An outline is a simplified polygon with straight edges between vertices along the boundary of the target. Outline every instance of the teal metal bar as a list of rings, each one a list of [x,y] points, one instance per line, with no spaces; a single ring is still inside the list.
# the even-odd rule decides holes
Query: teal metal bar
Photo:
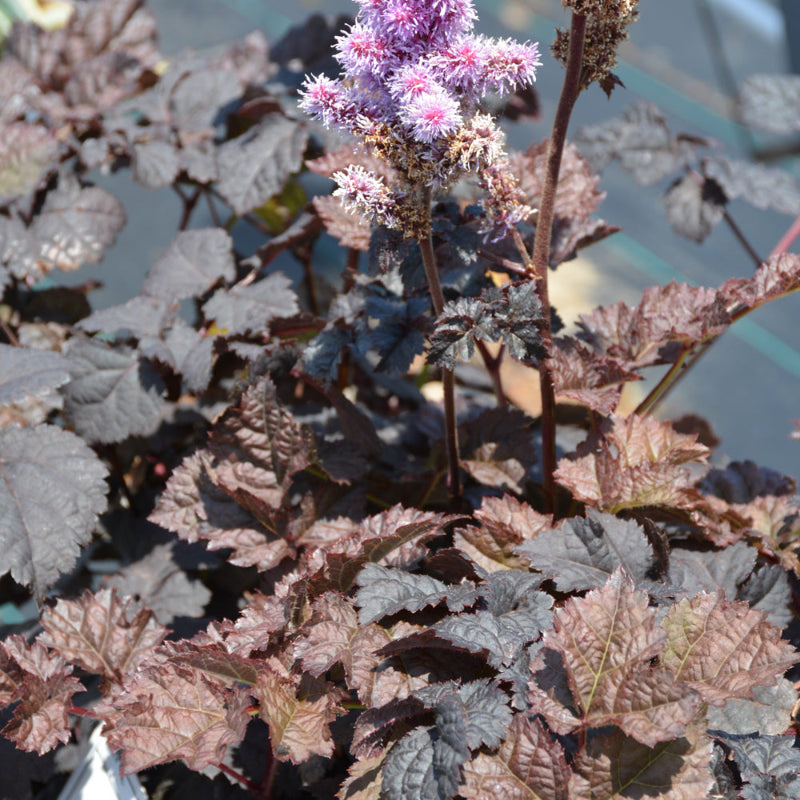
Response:
[[[764,356],[792,376],[800,378],[800,353],[768,330],[751,319],[745,318],[730,327],[729,332]],[[659,257],[646,247],[631,237],[623,233],[617,233],[605,241],[604,245],[651,279],[661,284],[674,280],[681,282],[694,283],[687,276]]]
[[[291,27],[292,21],[289,17],[271,7],[267,7],[262,0],[221,0],[225,5],[270,34],[270,38],[278,38]]]

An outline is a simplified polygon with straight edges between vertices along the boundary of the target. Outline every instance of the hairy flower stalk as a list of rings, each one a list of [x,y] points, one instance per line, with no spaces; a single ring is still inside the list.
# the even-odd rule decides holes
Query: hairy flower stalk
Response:
[[[611,71],[616,62],[616,53],[620,43],[627,37],[627,28],[635,18],[637,0],[561,0],[565,8],[572,8],[571,26],[568,32],[559,30],[553,49],[554,55],[566,65],[566,72],[548,145],[545,177],[537,218],[533,254],[531,259],[518,233],[513,237],[523,259],[538,280],[538,294],[542,305],[544,320],[543,340],[548,352],[552,347],[548,277],[548,271],[556,192],[562,156],[571,114],[580,91],[597,81],[608,94],[616,81]],[[555,395],[552,369],[547,359],[541,359],[539,371],[542,411],[542,453],[543,485],[546,513],[556,513],[555,489],[556,450],[555,443]]]
[[[365,148],[391,165],[399,176],[399,185],[390,187],[375,175],[356,165],[333,176],[345,206],[419,241],[435,313],[440,315],[444,302],[430,236],[432,194],[443,190],[462,174],[475,174],[486,192],[484,232],[498,238],[512,234],[513,227],[532,212],[523,203],[505,153],[503,136],[492,117],[478,111],[478,101],[488,90],[505,93],[532,84],[539,63],[537,44],[483,37],[472,32],[477,15],[472,0],[356,0],[361,8],[353,25],[337,39],[336,56],[344,71],[339,81],[320,76],[307,78],[300,106],[324,124],[353,134]],[[460,496],[453,376],[447,369],[444,376],[447,448],[451,497]]]

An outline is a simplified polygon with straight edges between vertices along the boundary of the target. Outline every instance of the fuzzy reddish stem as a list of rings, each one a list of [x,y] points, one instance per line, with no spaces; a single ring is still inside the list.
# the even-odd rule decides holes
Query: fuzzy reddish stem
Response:
[[[219,770],[232,778],[247,788],[254,796],[259,797],[261,796],[261,787],[257,784],[250,780],[240,773],[223,763],[220,763],[215,765]]]
[[[500,371],[500,366],[502,362],[503,345],[496,357],[492,356],[484,341],[477,339],[476,346],[483,360],[487,371],[492,379],[498,406],[502,407],[507,405],[507,398],[504,391]]]
[[[532,271],[537,277],[537,285],[543,316],[542,338],[548,354],[552,349],[552,334],[550,324],[550,306],[548,284],[550,248],[555,209],[555,200],[561,161],[571,114],[580,91],[580,86],[586,25],[585,15],[572,12],[568,55],[564,80],[548,145],[545,175],[538,214],[531,266]],[[556,469],[556,449],[555,396],[552,370],[548,358],[540,359],[539,369],[542,411],[542,464],[545,513],[556,513],[556,493],[554,473]]]
[[[443,367],[443,383],[445,422],[445,439],[449,473],[448,487],[451,500],[455,503],[461,498],[460,464],[455,404],[455,384],[453,371]],[[445,304],[430,232],[425,236],[419,236],[418,241],[429,286],[429,291],[437,318],[442,314]],[[430,187],[424,187],[422,191],[422,205],[430,214],[431,194]]]
[[[800,233],[800,214],[798,216],[784,235],[779,241],[770,254],[770,258],[771,258],[784,253],[793,243]]]

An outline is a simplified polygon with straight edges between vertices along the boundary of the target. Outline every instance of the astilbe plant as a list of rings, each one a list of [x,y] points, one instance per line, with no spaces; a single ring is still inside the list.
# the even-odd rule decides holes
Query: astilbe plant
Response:
[[[751,275],[708,288],[672,283],[582,316],[575,336],[562,336],[548,297],[548,271],[619,228],[593,215],[603,198],[595,172],[614,158],[646,184],[682,171],[664,197],[675,230],[704,239],[738,195],[800,216],[800,192],[783,173],[731,161],[698,137],[673,136],[659,111],[648,104],[579,134],[580,150],[565,140],[572,107],[592,82],[613,91],[616,50],[636,16],[635,2],[565,2],[572,20],[553,48],[567,69],[551,135],[522,153],[506,153],[497,120],[481,107],[484,92],[529,94],[539,59],[536,45],[483,38],[469,0],[361,0],[357,18],[340,34],[318,16],[270,48],[256,35],[211,56],[180,55],[163,71],[152,20],[140,0],[95,0],[79,5],[65,30],[51,33],[16,25],[0,60],[2,333],[0,348],[0,563],[9,597],[21,603],[27,586],[44,607],[37,622],[8,630],[0,646],[0,700],[4,705],[2,796],[25,798],[54,775],[50,751],[86,737],[86,722],[97,722],[123,765],[160,797],[336,797],[340,800],[703,798],[793,799],[800,796],[800,753],[794,744],[796,597],[800,511],[795,480],[748,461],[710,467],[712,436],[697,418],[664,423],[651,412],[725,329],[757,307],[800,288],[800,257],[785,251],[790,238]],[[49,290],[40,279],[100,260],[126,221],[114,196],[89,182],[92,170],[126,170],[145,187],[174,189],[183,209],[179,232],[145,276],[139,296],[93,313],[84,296],[94,287]],[[533,421],[506,399],[499,363],[508,356],[539,371],[543,414]],[[306,77],[299,104],[324,126],[310,128],[280,67],[325,57],[308,46],[308,31],[335,51],[341,77]],[[326,304],[315,270],[323,228],[347,249],[340,291]],[[632,414],[620,412],[622,387],[658,365],[664,374]],[[469,386],[458,364],[478,354],[488,370],[492,391]],[[306,204],[303,168],[333,178],[339,188]],[[583,441],[558,459],[556,432],[562,414]],[[455,203],[447,193],[459,179],[472,179],[476,204]],[[418,385],[442,375],[443,403],[426,400]],[[242,225],[265,237],[256,253],[243,253]],[[325,125],[353,136],[353,144],[329,148]],[[201,200],[217,225],[190,227]],[[304,276],[297,287],[279,269],[294,259]]]

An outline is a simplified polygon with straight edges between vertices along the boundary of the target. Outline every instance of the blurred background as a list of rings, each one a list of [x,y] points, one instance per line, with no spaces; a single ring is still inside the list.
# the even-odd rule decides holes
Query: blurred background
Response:
[[[766,136],[740,124],[735,93],[743,80],[753,74],[800,72],[800,0],[639,0],[640,16],[623,51],[618,73],[625,86],[609,98],[594,86],[578,102],[570,132],[615,117],[640,98],[653,102],[666,113],[673,134],[683,132],[712,139],[717,147],[734,158],[753,157],[800,175],[795,143]],[[789,439],[793,418],[800,417],[800,293],[764,306],[728,331],[660,408],[660,416],[676,417],[692,411],[706,417],[721,440],[719,459],[751,459],[800,478],[800,442]],[[554,303],[568,324],[578,312],[619,300],[636,303],[644,286],[674,280],[715,287],[730,277],[751,274],[753,263],[726,225],[720,224],[701,246],[675,235],[665,218],[661,198],[671,179],[650,187],[641,187],[613,164],[604,171],[601,186],[609,194],[598,213],[609,222],[623,227],[623,232],[583,251],[581,257],[561,266],[555,274]],[[356,13],[357,6],[350,0],[149,0],[148,5],[159,21],[162,51],[169,57],[188,47],[202,51],[261,28],[272,42],[314,12],[333,16]],[[128,209],[129,221],[105,263],[114,260],[113,280],[102,264],[65,277],[72,284],[94,277],[106,284],[90,298],[97,309],[134,296],[147,269],[175,234],[181,207],[171,191],[150,192],[122,176],[100,176],[97,181],[118,195]],[[522,149],[548,135],[562,79],[562,69],[548,53],[556,25],[566,24],[560,0],[477,0],[480,33],[539,41],[543,57],[536,84],[541,106],[540,120],[506,124],[510,146]],[[765,258],[794,220],[735,200],[728,209],[760,257]],[[28,16],[43,24],[57,24],[69,0],[0,0],[0,26],[15,16]],[[515,386],[512,394],[523,406],[535,404],[535,376]],[[192,225],[213,224],[198,212]],[[647,384],[634,387],[639,393],[647,392]]]

